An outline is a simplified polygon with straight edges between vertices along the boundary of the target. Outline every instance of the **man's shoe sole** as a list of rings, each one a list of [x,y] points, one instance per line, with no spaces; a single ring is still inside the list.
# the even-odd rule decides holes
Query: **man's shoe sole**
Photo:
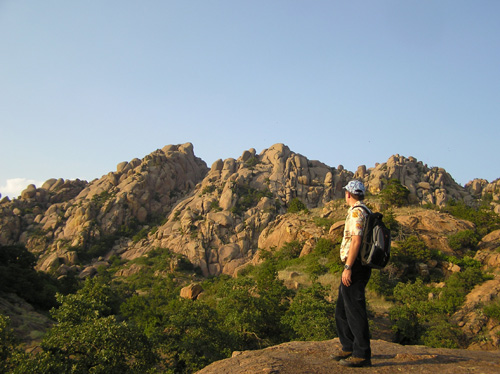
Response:
[[[352,356],[352,353],[345,352],[347,353],[343,354],[336,354],[338,355],[333,354],[330,356],[332,360],[339,361],[344,360]]]
[[[346,359],[343,359],[339,361],[340,364],[347,367],[371,367],[372,365],[371,360],[364,360],[357,362],[350,361]]]

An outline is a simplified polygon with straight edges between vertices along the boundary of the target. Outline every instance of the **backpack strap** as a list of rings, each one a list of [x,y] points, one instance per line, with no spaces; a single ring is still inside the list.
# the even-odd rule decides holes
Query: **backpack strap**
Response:
[[[362,210],[364,210],[367,214],[371,214],[372,213],[370,209],[364,205],[358,205],[355,207],[353,208],[362,208]],[[366,219],[366,216],[365,217]]]
[[[365,239],[366,235],[365,235],[367,228],[368,218],[370,214],[372,214],[371,210],[367,207],[364,205],[359,205],[354,208],[362,208],[360,209],[366,213],[364,217],[363,231],[362,240],[358,253],[357,260],[359,260],[362,264],[362,251],[363,247],[365,244]]]

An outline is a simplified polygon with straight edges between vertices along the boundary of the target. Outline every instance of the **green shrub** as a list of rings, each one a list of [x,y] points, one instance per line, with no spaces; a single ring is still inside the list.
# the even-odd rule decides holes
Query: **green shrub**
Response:
[[[389,275],[386,271],[382,270],[380,271],[372,271],[372,276],[371,274],[370,280],[367,286],[367,288],[375,292],[380,295],[387,296],[392,296],[393,294],[394,288],[397,282],[389,277]]]
[[[469,256],[465,256],[461,258],[458,258],[454,256],[442,256],[443,261],[447,261],[457,265],[464,269],[469,268],[474,268],[478,269],[482,266],[481,262]]]
[[[331,272],[336,273],[343,270],[343,265],[340,259],[339,247],[329,239],[323,238],[319,238],[311,254],[303,258],[306,263],[306,272],[310,275],[313,280],[324,273]]]
[[[148,228],[142,228],[139,232],[132,237],[133,244],[134,243],[136,243],[143,239],[147,238],[148,234],[150,231],[150,229]]]
[[[202,191],[202,195],[207,194],[209,194],[215,191],[216,189],[217,188],[213,185],[207,185],[209,186],[205,186]]]
[[[430,313],[432,313],[433,307],[432,303],[429,303],[428,296],[430,289],[424,285],[421,279],[419,279],[413,283],[410,282],[397,284],[394,290],[395,305],[389,311],[390,317],[393,322],[392,328],[396,335],[397,342],[404,344],[419,344],[422,336],[426,329],[425,324]]]
[[[97,209],[101,209],[108,200],[115,196],[115,194],[111,193],[108,191],[102,191],[101,193],[94,195],[93,195],[91,200],[94,205],[95,205]]]
[[[179,221],[180,219],[180,217],[181,211],[178,210],[174,212],[174,215],[173,220],[175,221]]]
[[[450,200],[441,211],[448,213],[458,218],[470,221],[475,224],[478,237],[482,237],[491,232],[497,229],[500,229],[500,217],[489,208],[479,207],[481,208],[475,208],[467,205],[462,201]]]
[[[400,262],[407,262],[416,263],[425,262],[431,259],[431,252],[424,242],[416,236],[412,235],[407,238],[403,241],[399,242],[398,245],[393,248],[393,258],[397,258]]]
[[[422,343],[427,346],[435,348],[463,348],[465,340],[466,340],[465,335],[460,328],[454,325],[442,318],[438,318],[431,321],[429,328],[425,332],[422,337]]]
[[[341,272],[344,270],[344,265],[341,260],[340,257],[340,246],[336,245],[337,246],[334,246],[328,258],[328,262],[326,265],[328,268],[330,273],[334,273],[333,274]]]
[[[383,217],[383,221],[384,223],[391,232],[392,233],[396,233],[399,228],[399,224],[395,218],[395,214],[392,210],[388,210],[384,212]]]
[[[300,199],[296,198],[295,198],[290,201],[287,211],[289,213],[297,213],[303,211],[307,211],[307,207],[305,205]]]
[[[459,251],[467,249],[471,250],[475,250],[479,241],[478,235],[472,230],[464,230],[459,232],[448,237],[448,243],[453,250]]]
[[[260,163],[259,158],[255,156],[251,156],[245,163],[245,166],[249,168],[250,169],[254,169],[254,167]]]
[[[301,252],[303,247],[303,243],[299,241],[295,240],[295,241],[285,243],[281,248],[276,254],[276,258],[279,260],[289,260],[293,259],[298,258]]]
[[[333,224],[334,222],[334,220],[322,217],[315,217],[314,219],[315,225],[322,228],[326,231],[328,231]]]
[[[484,313],[487,317],[495,319],[500,322],[500,299],[497,299],[497,300],[490,303],[484,307]]]
[[[410,192],[407,187],[403,186],[398,179],[390,179],[387,184],[381,191],[379,195],[384,203],[390,206],[400,207],[408,204],[408,197]]]
[[[451,287],[458,289],[463,289],[465,293],[469,293],[475,286],[484,282],[485,280],[492,279],[491,275],[486,274],[482,271],[480,267],[473,266],[475,267],[469,267],[458,273],[455,273],[449,277],[446,283]]]
[[[119,235],[103,235],[100,239],[93,241],[93,243],[89,245],[88,249],[79,248],[77,249],[78,259],[81,261],[85,262],[89,261],[94,258],[97,258],[104,255],[110,251],[113,246],[115,242],[119,237]]]
[[[234,207],[231,208],[231,212],[237,215],[241,215],[245,211],[253,207],[264,197],[272,198],[273,194],[268,189],[258,190],[245,184],[241,185],[237,184],[234,184],[231,189],[234,194],[238,197],[237,201]]]
[[[324,238],[319,238],[314,248],[314,253],[318,254],[318,255],[327,257],[332,255],[335,246],[333,242],[331,240]]]
[[[488,276],[484,274],[480,268],[476,267],[470,267],[461,272],[452,274],[446,281],[446,285],[440,292],[439,299],[435,302],[436,308],[444,314],[451,315],[457,311],[462,306],[467,294],[477,285],[488,279]]]
[[[315,281],[318,277],[328,272],[328,268],[324,265],[321,264],[318,260],[319,259],[314,258],[314,260],[308,261],[307,265],[306,266],[306,273],[310,275],[311,280]]]
[[[210,210],[217,212],[222,210],[222,208],[220,206],[218,201],[216,200],[215,200],[210,203]]]
[[[300,289],[292,301],[289,308],[281,319],[281,321],[287,330],[289,339],[293,340],[310,341],[320,341],[334,338],[336,335],[335,316],[335,305],[325,300],[327,292],[325,288],[316,283],[312,287]]]

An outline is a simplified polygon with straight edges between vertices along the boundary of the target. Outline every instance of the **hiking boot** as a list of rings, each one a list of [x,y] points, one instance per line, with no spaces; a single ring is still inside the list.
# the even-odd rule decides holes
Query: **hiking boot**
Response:
[[[370,358],[364,359],[366,358],[361,358],[352,356],[345,359],[340,360],[340,364],[347,367],[368,367],[372,366]]]
[[[339,350],[330,356],[333,360],[338,361],[340,361],[348,358],[351,357],[352,353],[353,352],[342,351],[344,350]]]

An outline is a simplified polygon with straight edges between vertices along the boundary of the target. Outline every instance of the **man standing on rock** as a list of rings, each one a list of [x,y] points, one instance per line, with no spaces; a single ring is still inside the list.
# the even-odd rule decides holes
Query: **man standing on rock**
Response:
[[[345,264],[340,283],[335,317],[337,329],[342,349],[331,357],[342,365],[350,367],[362,367],[371,366],[371,357],[370,336],[365,295],[365,289],[371,275],[371,268],[362,265],[358,254],[360,249],[366,215],[365,210],[359,206],[363,205],[365,188],[362,182],[353,179],[344,187],[346,203],[350,206],[346,219],[343,238],[340,249],[341,260]]]

